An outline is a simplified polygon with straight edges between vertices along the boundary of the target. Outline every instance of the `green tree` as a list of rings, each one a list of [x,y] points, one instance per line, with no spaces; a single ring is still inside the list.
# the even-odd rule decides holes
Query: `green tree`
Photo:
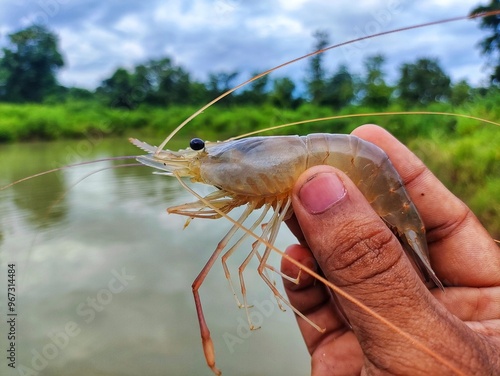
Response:
[[[331,78],[327,80],[324,90],[324,95],[320,104],[331,106],[337,110],[352,104],[352,103],[356,97],[356,83],[354,77],[349,71],[347,65],[341,64]]]
[[[466,80],[461,80],[457,83],[452,85],[451,90],[450,101],[452,105],[457,106],[471,100],[472,96],[472,89]]]
[[[249,88],[237,96],[237,102],[242,104],[257,105],[261,105],[267,101],[268,97],[269,75],[265,75],[249,84]],[[261,72],[255,72],[251,74],[252,78]]]
[[[138,89],[145,92],[145,101],[151,104],[165,106],[177,104],[188,104],[192,103],[191,94],[191,89],[192,83],[189,73],[181,67],[174,65],[170,57],[156,60],[149,60],[146,64],[136,67],[135,72],[135,83]]]
[[[441,101],[445,101],[449,99],[451,92],[450,84],[452,80],[444,72],[440,66],[437,59],[422,58],[413,63],[407,63],[402,65],[400,69],[400,77],[397,85],[397,89],[399,93],[399,98],[406,104],[411,106],[420,104],[425,105],[434,102]]]
[[[190,85],[190,92],[191,90],[190,99],[192,104],[201,105],[202,105],[208,102],[211,98],[205,83],[197,82],[198,81],[193,81]]]
[[[174,65],[170,58],[150,60],[143,64],[137,65],[132,73],[123,68],[118,68],[111,77],[103,81],[97,92],[111,107],[122,107],[132,109],[143,103],[158,106],[197,104],[206,102],[208,95],[205,85],[192,81],[188,72],[181,67]]]
[[[282,77],[280,78],[276,78],[273,82],[273,88],[271,94],[270,93],[271,103],[275,106],[281,108],[286,108],[293,109],[297,107],[300,102],[296,99],[295,99],[293,94],[296,87],[294,83],[290,78],[286,77]]]
[[[9,35],[9,46],[2,49],[3,56],[0,60],[0,97],[5,100],[15,102],[40,102],[47,96],[58,90],[56,75],[57,70],[64,66],[64,61],[58,50],[58,38],[45,27],[40,25],[34,25]]]
[[[500,14],[480,18],[480,28],[485,29],[490,29],[492,33],[479,43],[479,45],[483,54],[489,57],[489,63],[493,68],[493,72],[490,77],[491,82],[495,84],[500,84]],[[480,5],[471,11],[471,15],[491,11],[500,10],[500,0],[491,0],[489,4],[485,5]]]
[[[111,77],[103,81],[100,87],[96,91],[98,95],[103,96],[108,105],[112,107],[120,107],[130,109],[135,108],[143,97],[140,93],[136,96],[135,89],[134,76],[124,68],[118,68]]]
[[[306,81],[309,96],[313,104],[321,104],[325,95],[326,79],[326,73],[323,62],[324,54],[321,53],[314,56],[310,59],[310,64]],[[329,45],[329,36],[326,31],[318,30],[313,35],[316,41],[314,45],[314,50],[321,50]]]
[[[219,96],[234,87],[233,83],[239,73],[237,72],[229,72],[231,73],[223,72],[217,73],[210,73],[208,79],[207,87],[209,95],[213,99]],[[230,96],[225,98],[225,99],[221,104],[228,105],[234,103],[234,96]]]
[[[372,56],[365,59],[364,64],[366,75],[362,84],[363,92],[362,104],[379,109],[387,107],[390,103],[392,94],[394,90],[393,88],[386,84],[385,77],[383,70],[383,64],[385,63],[385,59],[381,54]]]

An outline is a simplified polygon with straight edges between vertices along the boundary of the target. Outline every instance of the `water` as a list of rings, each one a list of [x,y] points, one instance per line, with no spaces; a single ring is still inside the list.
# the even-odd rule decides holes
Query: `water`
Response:
[[[82,166],[27,181],[0,192],[0,329],[1,347],[0,368],[3,375],[211,375],[205,364],[190,285],[230,225],[226,220],[195,220],[183,231],[185,218],[167,214],[165,208],[194,200],[179,185],[175,179],[151,174],[148,168],[126,168],[108,169],[92,175],[74,186],[83,177],[99,168],[110,167],[122,163],[109,161],[96,165]],[[254,304],[253,317],[260,330],[249,332],[244,311],[237,308],[218,262],[200,290],[205,312],[215,345],[218,365],[226,375],[301,375],[309,373],[309,357],[291,311],[281,312],[267,287],[259,279],[254,262],[245,274],[250,302]],[[137,150],[123,140],[88,139],[79,141],[1,145],[0,150],[0,186],[29,175],[69,163],[111,156],[136,154]],[[7,264],[16,263],[16,370],[8,369],[5,355],[8,349],[6,312]],[[238,267],[249,249],[248,244],[228,263],[236,278]],[[286,230],[281,232],[276,246],[283,248],[295,240]],[[200,192],[206,194],[210,190],[200,185]],[[276,256],[272,263],[280,265]]]

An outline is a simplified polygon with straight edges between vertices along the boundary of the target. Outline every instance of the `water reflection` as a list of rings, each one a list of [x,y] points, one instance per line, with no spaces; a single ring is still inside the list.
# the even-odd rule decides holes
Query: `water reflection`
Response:
[[[67,210],[64,200],[60,200],[60,205],[47,213],[47,203],[55,202],[57,199],[66,188],[64,180],[58,173],[39,177],[39,181],[34,184],[28,182],[24,184],[14,185],[8,192],[17,209],[22,211],[26,215],[26,219],[33,224],[38,224],[43,227],[48,223],[45,219],[57,221],[63,219]],[[47,150],[41,143],[33,143],[23,149],[23,145],[10,145],[2,146],[1,153],[2,163],[0,169],[0,173],[2,185],[42,171],[53,164],[54,159],[62,152],[61,148],[56,146],[53,150]]]
[[[0,250],[3,276],[8,263],[15,262],[18,267],[18,310],[19,318],[17,350],[18,372],[21,365],[28,374],[30,368],[42,375],[178,375],[211,374],[205,366],[190,285],[229,226],[226,221],[195,220],[182,232],[185,218],[166,214],[166,207],[194,200],[174,179],[152,174],[149,168],[111,169],[90,176],[78,185],[72,185],[97,167],[87,165],[20,184],[0,193],[0,232],[4,235]],[[246,276],[250,303],[254,303],[256,317],[261,321],[262,330],[248,333],[243,311],[237,309],[223,274],[221,265],[217,264],[200,291],[206,314],[214,339],[219,365],[227,375],[298,375],[309,373],[309,360],[291,313],[281,313],[252,266]],[[1,165],[0,178],[1,184],[53,167],[53,162],[70,159],[69,153],[79,148],[78,141],[72,143],[55,143],[3,146],[0,150]],[[88,152],[87,159],[137,153],[125,141],[105,140]],[[235,273],[245,255],[243,251],[230,260],[229,266]],[[282,248],[293,240],[285,232],[277,245]],[[8,370],[5,357],[0,357],[1,370]],[[113,167],[117,162],[104,162],[99,167]],[[58,199],[58,203],[49,214],[46,210]],[[2,288],[0,299],[5,303],[5,292]],[[200,187],[201,192],[208,193],[207,188]],[[2,338],[7,337],[2,326]]]

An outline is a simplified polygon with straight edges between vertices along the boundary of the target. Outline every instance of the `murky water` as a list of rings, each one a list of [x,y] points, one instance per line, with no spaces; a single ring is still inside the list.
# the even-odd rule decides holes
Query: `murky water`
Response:
[[[185,218],[167,214],[164,208],[193,200],[174,179],[152,174],[149,168],[118,168],[101,171],[74,185],[80,179],[95,170],[121,164],[109,161],[96,165],[86,165],[26,181],[0,192],[0,333],[0,368],[3,375],[211,375],[204,360],[190,285],[230,225],[226,220],[195,220],[183,231]],[[226,375],[301,375],[309,373],[309,357],[290,311],[281,312],[267,287],[260,280],[253,264],[246,273],[249,301],[254,304],[253,319],[262,329],[249,332],[244,311],[237,308],[218,262],[201,289],[201,297],[215,344],[218,365]],[[0,145],[0,186],[29,175],[69,163],[111,156],[137,154],[136,150],[124,140],[87,139],[81,141]],[[16,370],[8,369],[6,354],[9,347],[7,318],[7,264],[16,264]],[[234,274],[249,249],[247,245],[229,263]],[[295,240],[284,228],[277,244],[281,249]],[[199,186],[201,193],[208,193],[209,189]]]

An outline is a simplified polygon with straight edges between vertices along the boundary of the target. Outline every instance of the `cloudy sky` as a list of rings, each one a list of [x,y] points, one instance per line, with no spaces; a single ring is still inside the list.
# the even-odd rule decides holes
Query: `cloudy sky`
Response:
[[[313,33],[319,29],[327,31],[333,44],[381,31],[467,14],[482,1],[454,0],[359,0],[355,2],[346,0],[141,0],[0,0],[0,45],[5,46],[8,34],[37,22],[43,23],[59,35],[60,45],[66,64],[59,77],[64,85],[94,88],[119,66],[131,67],[148,59],[169,56],[199,79],[204,80],[209,72],[241,71],[240,80],[256,71],[261,71],[311,51],[314,42]],[[352,71],[360,73],[364,56],[383,53],[387,57],[386,73],[394,79],[401,63],[414,61],[417,57],[438,57],[446,71],[454,80],[466,79],[475,85],[486,80],[485,59],[480,54],[476,43],[487,34],[478,28],[478,21],[460,21],[376,38],[332,51],[324,58],[331,71],[340,63],[348,64]],[[290,66],[274,75],[287,75],[299,80],[303,78],[307,62]]]

